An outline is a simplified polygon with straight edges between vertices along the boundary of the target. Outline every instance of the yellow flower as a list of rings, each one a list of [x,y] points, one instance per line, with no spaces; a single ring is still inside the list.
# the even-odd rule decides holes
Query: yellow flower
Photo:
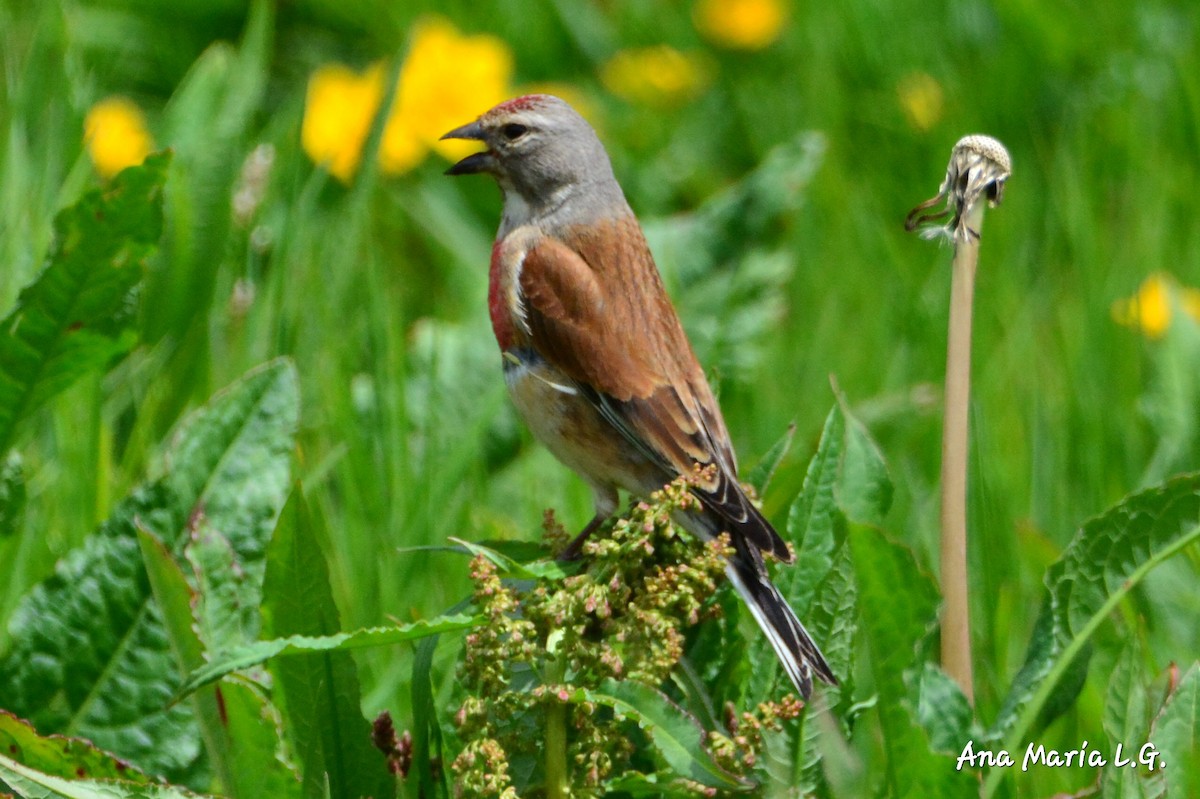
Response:
[[[696,95],[708,81],[707,67],[698,57],[682,53],[666,45],[621,51],[601,67],[601,79],[608,89],[626,100],[653,106],[670,106]]]
[[[924,72],[914,72],[903,77],[896,86],[900,105],[910,125],[919,132],[926,132],[933,128],[942,118],[944,103],[944,94],[942,88],[935,78]]]
[[[413,30],[411,47],[400,69],[396,96],[382,134],[379,156],[381,170],[388,174],[402,174],[420,163],[432,149],[449,158],[462,157],[476,148],[469,142],[438,140],[443,133],[472,119],[507,97],[513,66],[512,52],[501,40],[489,35],[463,36],[447,21],[437,16],[420,21]],[[331,173],[347,184],[356,171],[372,124],[382,102],[387,80],[382,62],[359,74],[339,64],[321,66],[310,78],[301,135],[303,149],[314,162],[325,164]]]
[[[1114,302],[1111,311],[1114,320],[1123,325],[1136,328],[1150,339],[1159,339],[1166,333],[1171,323],[1173,310],[1178,309],[1200,323],[1200,290],[1179,286],[1173,277],[1163,272],[1155,272],[1145,279],[1133,297]]]
[[[126,167],[140,164],[153,148],[154,142],[146,127],[145,118],[139,107],[127,98],[113,96],[100,101],[87,112],[84,124],[84,138],[89,155],[99,174],[106,178],[112,177]]]
[[[440,141],[440,135],[471,120],[508,97],[513,68],[512,52],[503,41],[491,35],[464,36],[448,21],[440,17],[429,17],[418,23],[413,32],[410,50],[401,71],[396,112],[392,115],[418,140],[450,160],[460,158],[479,148],[474,143],[457,140]]]
[[[732,49],[751,50],[760,50],[774,42],[779,36],[787,17],[786,9],[782,0],[701,0],[694,8],[693,17],[698,30],[708,39],[720,46]]]
[[[346,184],[357,170],[369,131],[382,99],[385,77],[382,63],[376,63],[361,74],[337,63],[320,66],[310,78],[307,89],[305,110],[301,132],[301,143],[304,150],[315,163],[325,165],[333,175]]]

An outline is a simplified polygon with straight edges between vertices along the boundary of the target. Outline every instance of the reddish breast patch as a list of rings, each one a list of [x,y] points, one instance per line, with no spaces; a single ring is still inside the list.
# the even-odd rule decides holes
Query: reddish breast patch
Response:
[[[511,347],[513,339],[513,330],[511,316],[505,298],[506,290],[503,284],[504,278],[501,256],[502,242],[498,240],[493,244],[489,273],[489,288],[488,297],[489,313],[495,337],[502,351],[506,351]]]

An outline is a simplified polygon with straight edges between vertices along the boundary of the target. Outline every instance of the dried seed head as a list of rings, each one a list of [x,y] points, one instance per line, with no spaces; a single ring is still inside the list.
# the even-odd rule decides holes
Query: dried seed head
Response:
[[[943,226],[924,226],[921,235],[926,238],[944,236],[955,242],[966,242],[979,236],[978,231],[970,229],[966,221],[971,211],[980,200],[986,200],[991,207],[998,205],[1002,199],[1004,185],[1011,173],[1011,158],[1003,144],[993,137],[977,134],[964,137],[957,142],[952,152],[944,180],[935,196],[920,204],[909,213],[905,223],[906,230],[912,230],[950,214],[950,220]],[[945,200],[946,210],[933,214],[921,213]]]

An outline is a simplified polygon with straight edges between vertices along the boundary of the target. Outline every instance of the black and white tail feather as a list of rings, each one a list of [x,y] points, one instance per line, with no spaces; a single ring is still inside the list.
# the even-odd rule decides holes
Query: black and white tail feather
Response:
[[[770,580],[760,556],[756,553],[748,558],[739,553],[726,565],[726,574],[767,638],[793,684],[805,700],[812,694],[812,677],[814,673],[822,680],[832,685],[838,682],[821,652],[790,606]]]
[[[792,555],[776,531],[739,489],[737,493],[743,501],[736,506],[743,512],[736,514],[729,513],[730,504],[714,508],[713,496],[697,492],[703,505],[711,512],[707,514],[686,514],[678,519],[686,528],[706,539],[719,535],[718,525],[729,532],[735,552],[726,566],[726,574],[767,638],[797,691],[807,700],[812,694],[812,679],[814,675],[828,684],[837,685],[838,681],[820,650],[784,597],[770,580],[762,554],[763,549],[774,552],[785,562],[791,562]],[[768,549],[758,542],[776,542]]]

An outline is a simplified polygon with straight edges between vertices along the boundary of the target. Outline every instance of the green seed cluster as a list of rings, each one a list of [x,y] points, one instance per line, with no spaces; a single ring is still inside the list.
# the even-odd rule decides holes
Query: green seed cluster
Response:
[[[604,780],[634,769],[635,745],[630,722],[616,718],[610,710],[580,700],[580,689],[593,689],[608,680],[633,680],[659,689],[684,653],[686,630],[720,611],[712,598],[724,574],[725,559],[733,552],[726,536],[704,543],[678,531],[671,518],[697,506],[689,486],[708,475],[701,469],[663,488],[597,533],[583,546],[583,570],[571,576],[530,580],[503,579],[498,568],[482,554],[471,565],[475,604],[489,621],[467,637],[460,681],[468,694],[454,720],[464,748],[452,764],[460,796],[515,797],[512,773],[531,774],[522,783],[539,784],[547,738],[547,720],[556,713],[565,735],[569,780],[574,796],[600,796]],[[766,718],[787,714],[758,712],[744,715],[742,735],[709,737],[712,747],[727,753],[719,758],[736,773],[746,773],[762,744],[759,729]],[[546,513],[545,539],[559,550],[568,538],[551,513]]]

